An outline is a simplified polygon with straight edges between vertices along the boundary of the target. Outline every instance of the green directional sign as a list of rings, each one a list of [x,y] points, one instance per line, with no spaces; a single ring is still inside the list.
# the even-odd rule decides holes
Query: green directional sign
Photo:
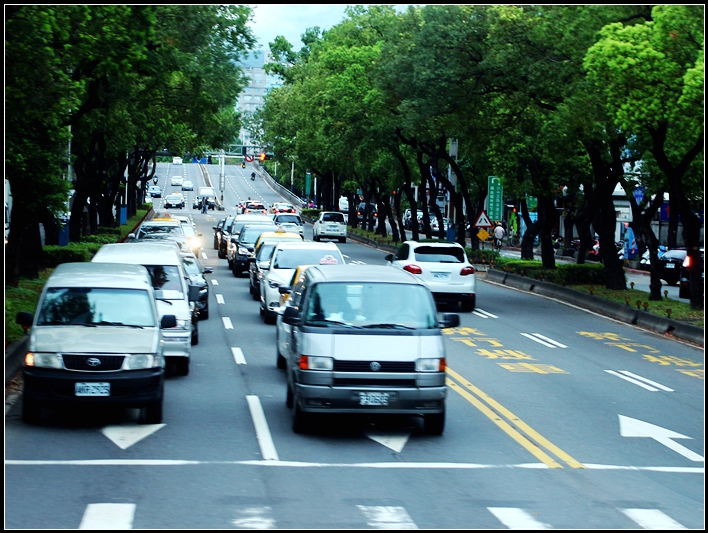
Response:
[[[311,174],[310,172],[306,172],[305,196],[309,196],[311,191]]]
[[[488,176],[487,214],[489,219],[493,221],[499,221],[503,219],[503,189],[500,178],[493,176]]]

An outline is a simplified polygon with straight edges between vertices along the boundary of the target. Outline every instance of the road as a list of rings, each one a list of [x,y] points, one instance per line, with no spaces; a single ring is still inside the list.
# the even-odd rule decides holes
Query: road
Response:
[[[107,528],[174,529],[276,528],[281,529],[457,529],[542,528],[571,529],[704,528],[704,350],[541,297],[478,280],[478,310],[461,315],[461,326],[445,332],[449,385],[447,425],[443,437],[423,435],[421,421],[413,417],[378,418],[324,417],[312,434],[294,434],[285,400],[285,378],[275,365],[275,327],[264,323],[248,290],[248,278],[235,278],[212,248],[212,227],[223,212],[188,210],[204,237],[203,264],[213,266],[210,319],[202,322],[189,376],[167,378],[163,425],[138,426],[134,410],[109,413],[86,410],[46,411],[42,425],[28,426],[20,421],[21,400],[5,416],[5,527],[11,529]],[[248,196],[270,203],[279,198],[262,180],[250,181],[250,168],[228,167],[224,204],[229,208]],[[384,252],[349,241],[339,245],[348,262],[383,264]],[[199,185],[201,178],[195,165],[160,165],[161,181],[179,171]]]

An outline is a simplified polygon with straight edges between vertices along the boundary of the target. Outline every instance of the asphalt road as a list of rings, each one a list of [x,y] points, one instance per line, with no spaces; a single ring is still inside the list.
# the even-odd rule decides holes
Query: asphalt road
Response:
[[[211,227],[223,213],[189,211],[204,239],[203,264],[213,266],[210,319],[202,322],[189,376],[167,378],[164,424],[137,426],[133,410],[110,413],[87,410],[46,410],[42,424],[30,427],[20,421],[21,398],[5,414],[5,527],[11,529],[107,528],[176,529],[276,528],[281,529],[545,529],[704,528],[704,350],[547,298],[478,279],[478,309],[461,315],[461,327],[445,331],[449,387],[446,431],[442,437],[425,436],[416,417],[323,417],[315,432],[299,436],[291,431],[291,414],[285,406],[285,378],[275,364],[274,326],[264,324],[248,291],[248,278],[235,278],[213,248]],[[262,180],[250,181],[250,169],[229,168],[223,203],[229,208],[249,196],[270,203],[279,198]],[[383,264],[385,252],[350,241],[339,246],[348,262]],[[180,171],[198,184],[197,166],[184,164]],[[165,177],[178,168],[165,165]]]

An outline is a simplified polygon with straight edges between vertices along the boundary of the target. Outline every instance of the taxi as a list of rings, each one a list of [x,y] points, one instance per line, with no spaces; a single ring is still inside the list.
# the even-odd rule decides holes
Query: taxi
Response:
[[[263,276],[263,271],[261,267],[265,263],[269,263],[271,253],[277,243],[284,241],[291,241],[296,242],[305,240],[299,233],[287,231],[280,225],[277,230],[261,233],[254,246],[254,253],[253,258],[249,259],[249,263],[250,292],[254,300],[260,299],[260,282]],[[269,247],[269,251],[264,249]],[[264,248],[263,252],[260,248]]]

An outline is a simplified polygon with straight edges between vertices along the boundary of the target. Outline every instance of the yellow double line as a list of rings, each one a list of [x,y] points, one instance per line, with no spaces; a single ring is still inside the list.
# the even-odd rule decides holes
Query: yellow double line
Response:
[[[448,386],[468,401],[506,433],[538,459],[550,468],[565,468],[557,461],[542,449],[542,447],[572,468],[585,468],[585,466],[542,436],[511,412],[472,384],[462,376],[447,366],[446,371],[449,377],[445,380]],[[453,381],[450,377],[458,381]]]

